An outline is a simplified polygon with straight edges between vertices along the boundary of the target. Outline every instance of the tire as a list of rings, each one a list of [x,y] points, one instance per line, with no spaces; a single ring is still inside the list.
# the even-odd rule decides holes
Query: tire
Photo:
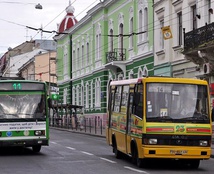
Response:
[[[116,158],[118,159],[122,158],[122,152],[120,152],[117,148],[116,139],[113,144],[113,153],[114,153]]]
[[[41,145],[37,145],[32,147],[33,151],[33,152],[37,153],[40,152],[41,148]]]
[[[191,168],[194,169],[198,169],[198,168],[200,164],[200,160],[190,160],[190,162],[189,163]]]
[[[146,166],[146,162],[145,159],[143,159],[139,158],[138,151],[136,147],[136,145],[132,150],[132,163],[136,165],[137,165],[137,167],[141,168]]]

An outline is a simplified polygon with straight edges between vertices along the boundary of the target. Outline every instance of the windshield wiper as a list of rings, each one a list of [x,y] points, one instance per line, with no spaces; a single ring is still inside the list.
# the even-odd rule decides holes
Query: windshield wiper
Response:
[[[33,115],[35,114],[27,113],[19,113],[17,114],[24,115]]]
[[[186,117],[181,119],[197,120],[208,120],[208,119],[207,115],[203,115],[199,114],[201,115],[193,115],[193,117]]]
[[[8,116],[14,116],[12,117],[18,118],[18,115],[16,114],[9,114],[5,113],[6,118]]]
[[[158,116],[156,117],[147,117],[147,119],[151,120],[160,121],[164,121],[162,122],[167,121],[171,121],[174,119],[169,116]]]

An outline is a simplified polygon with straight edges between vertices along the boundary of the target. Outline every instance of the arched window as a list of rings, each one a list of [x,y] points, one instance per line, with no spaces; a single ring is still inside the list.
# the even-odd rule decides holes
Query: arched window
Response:
[[[76,88],[76,104],[79,105],[79,100],[80,102],[79,98],[80,90],[78,85]]]
[[[138,70],[138,78],[142,77],[143,75],[142,69],[140,67]]]
[[[101,26],[102,25],[98,24],[96,30],[96,55],[95,59],[97,60],[101,59],[101,55],[102,45],[101,41],[102,43],[101,38]]]
[[[81,100],[80,105],[83,106],[84,106],[84,87],[82,83],[81,88],[81,92],[80,90],[81,94],[80,92]]]
[[[84,51],[84,45],[82,45],[82,62],[81,67],[84,68],[84,58],[85,54]]]
[[[134,74],[132,69],[129,73],[129,79],[133,79],[134,78]]]
[[[132,34],[129,38],[129,42],[130,48],[133,48],[133,46],[134,40],[133,42],[134,37]],[[134,30],[133,25],[133,16],[130,20],[130,33],[131,35],[134,31],[132,30]]]
[[[76,66],[78,68],[75,68],[79,70],[80,68],[80,60],[81,62],[80,57],[80,51],[78,47],[77,49],[77,53]]]
[[[86,86],[86,94],[85,92],[86,96],[85,98],[86,102],[86,108],[89,108],[89,85],[87,81]]]
[[[68,65],[69,67],[68,62],[68,53],[67,46],[64,46],[64,53],[63,62],[65,66],[63,66],[64,68],[63,67],[64,71],[64,79],[67,79],[68,77]]]
[[[93,108],[93,99],[94,101],[93,92],[93,79],[91,82],[91,98],[90,96],[91,100],[90,104],[91,102],[90,106],[91,104],[90,108]]]
[[[76,95],[76,92],[74,86],[72,89],[72,104],[75,105],[76,103],[76,97],[75,99]]]
[[[67,89],[66,87],[63,91],[63,104],[66,104],[67,102]]]
[[[95,85],[95,105],[96,107],[100,107],[101,105],[100,101],[101,103],[101,83],[99,79],[97,79]]]
[[[110,50],[108,51],[113,52],[113,48],[114,50],[113,45],[113,39],[114,41],[113,34],[113,29],[111,29],[110,32]]]
[[[145,30],[144,37],[145,35],[144,40],[146,40],[148,39],[148,31],[149,33],[148,28],[148,10],[147,6],[144,10],[144,32]]]
[[[138,40],[140,42],[141,42],[143,37],[142,38],[143,34],[141,33],[143,31],[143,17],[142,10],[140,10],[139,13],[139,22],[138,20],[139,25],[138,23],[139,27],[138,26],[139,29],[139,33],[140,33],[142,34],[139,34],[139,35]]]

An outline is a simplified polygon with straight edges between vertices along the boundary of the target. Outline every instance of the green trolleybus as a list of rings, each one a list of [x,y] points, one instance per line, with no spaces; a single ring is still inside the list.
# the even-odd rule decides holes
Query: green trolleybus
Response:
[[[48,112],[47,91],[47,87],[45,82],[34,81],[24,80],[12,80],[10,79],[6,80],[2,79],[4,80],[0,80],[0,147],[18,146],[27,147],[32,147],[34,152],[38,152],[41,150],[41,146],[49,146],[49,129]]]

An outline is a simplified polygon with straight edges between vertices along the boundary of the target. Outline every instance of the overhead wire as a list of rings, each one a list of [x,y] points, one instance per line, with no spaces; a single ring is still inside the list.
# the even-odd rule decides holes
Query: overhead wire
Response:
[[[28,27],[28,28],[40,31],[41,30],[43,30],[41,28],[37,29],[36,29],[32,27]],[[94,1],[91,5],[86,8],[87,9],[88,8],[96,2],[98,0]],[[45,27],[49,25],[53,20],[52,21],[48,23]],[[45,31],[51,33],[55,32],[56,31],[49,32],[51,31]],[[15,24],[16,24],[18,23],[14,23],[9,21],[8,22]],[[35,36],[39,33],[37,31],[37,34],[32,38],[37,37]],[[69,5],[72,5],[76,0],[74,2]],[[20,59],[18,60],[17,61],[17,62],[21,60]],[[58,17],[62,12],[57,16]],[[65,10],[67,9],[63,10],[63,13]],[[64,33],[62,34],[66,34],[68,33]],[[20,25],[22,26],[23,26],[25,25]],[[83,11],[85,11],[84,9]],[[80,12],[79,14],[81,14]],[[56,19],[55,17],[54,19]],[[18,24],[19,25],[21,24]],[[44,40],[44,42],[45,42],[45,41]]]
[[[171,20],[165,21],[163,22],[167,22],[173,20],[177,18],[177,16],[174,16],[176,17],[169,19]],[[154,28],[159,29],[161,29],[159,24],[157,24],[158,28],[155,27],[157,26],[154,26]],[[190,13],[189,10],[188,12],[181,14],[184,15]],[[131,34],[124,34],[124,36],[129,36],[133,34]],[[77,64],[78,59],[77,57],[74,63]],[[179,23],[174,23],[172,24],[171,25],[171,26],[176,25]],[[94,52],[98,51],[96,49],[92,51],[93,53],[91,54],[94,54]],[[182,21],[185,22],[189,21],[189,19],[188,19],[184,20]],[[102,46],[103,48],[107,45],[109,44],[107,42],[107,44]],[[82,57],[85,57],[84,62],[86,59],[86,54]],[[152,29],[153,31],[153,28],[147,31],[150,32]],[[120,35],[113,35],[117,37]],[[204,6],[208,5],[209,4],[205,4]],[[137,27],[137,29],[135,31],[139,29]],[[126,37],[124,40],[127,39]],[[78,57],[80,58],[83,56]],[[175,14],[177,14],[176,11]],[[101,58],[103,56],[102,54]],[[169,15],[170,16],[173,14]],[[148,24],[149,25],[152,23]],[[104,36],[106,35],[101,35]],[[116,44],[119,42],[115,43]]]
[[[44,32],[47,32],[51,33],[54,31],[48,31],[44,30]],[[127,36],[131,35],[129,34],[125,35]],[[154,27],[155,29],[155,26],[153,26],[152,31]],[[173,14],[169,14],[168,16],[169,16]],[[169,20],[169,21],[172,20],[174,19],[175,18]],[[154,23],[155,23],[155,21],[151,22]],[[62,33],[65,34],[69,34],[67,33]],[[164,22],[168,22],[168,21],[164,21]],[[150,24],[152,23],[148,24],[148,25],[152,25]],[[93,51],[93,52],[94,53],[96,50]],[[34,29],[36,28],[31,27]],[[189,13],[191,12],[186,12]],[[159,29],[161,28],[156,28]],[[42,29],[37,29],[40,30]],[[101,35],[104,36],[106,35]],[[138,30],[137,28],[136,30]],[[150,29],[149,31],[151,31]],[[81,33],[80,35],[82,35]],[[107,36],[109,36],[108,34]],[[207,4],[206,3],[206,5],[207,5]],[[187,8],[187,7],[186,6],[186,8]],[[189,8],[189,7],[188,6],[188,8]],[[183,15],[183,14],[182,13],[182,15]],[[175,24],[174,23],[174,25],[175,25]],[[158,24],[158,26],[159,26],[159,25]],[[148,31],[147,30],[147,32],[148,32]],[[86,33],[86,35],[87,35],[87,34]],[[115,38],[115,40],[116,40],[116,39]],[[104,44],[104,46],[105,46],[105,45]],[[84,55],[84,57],[85,57],[85,56]]]

